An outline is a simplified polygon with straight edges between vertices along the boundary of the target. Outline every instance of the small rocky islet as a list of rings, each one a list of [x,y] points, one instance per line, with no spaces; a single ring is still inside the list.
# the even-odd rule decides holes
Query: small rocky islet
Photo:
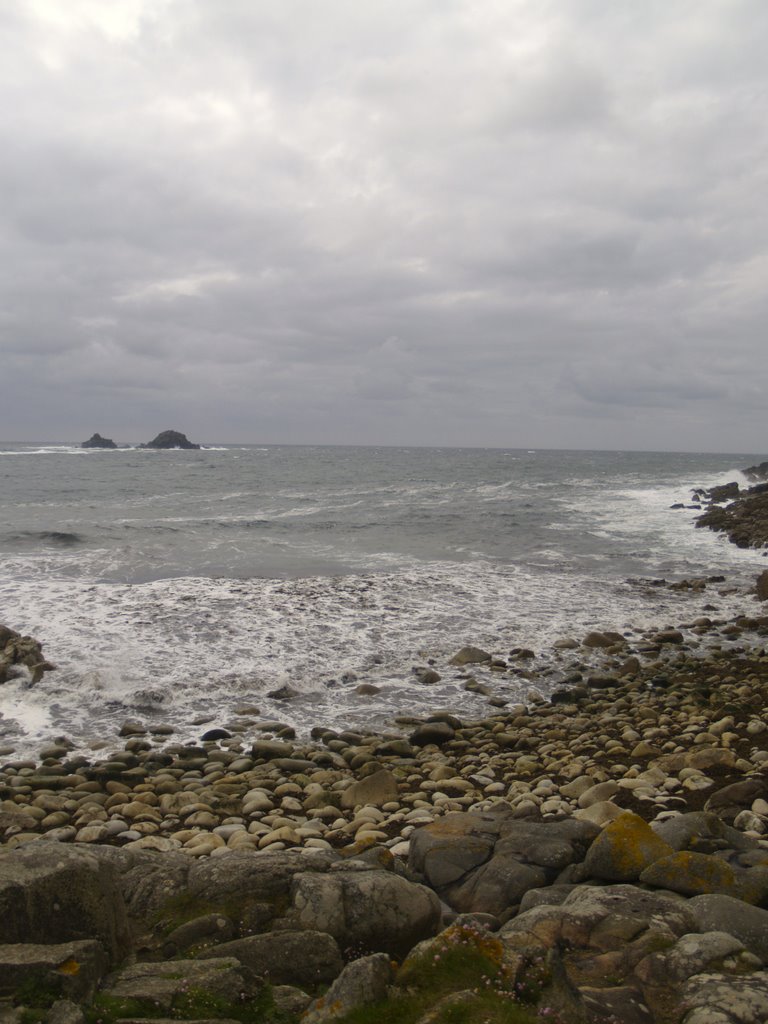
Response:
[[[171,449],[200,450],[200,445],[189,441],[184,433],[174,430],[166,430],[161,432],[150,442],[140,444],[138,447],[144,449],[167,450]],[[81,449],[117,449],[118,445],[110,438],[102,437],[97,431],[88,440],[81,443]]]
[[[532,694],[524,705],[490,706],[487,717],[468,722],[440,709],[422,719],[399,719],[391,734],[314,729],[310,741],[298,741],[289,725],[259,720],[258,708],[244,708],[192,744],[176,743],[139,721],[123,724],[123,745],[97,761],[73,753],[65,738],[52,742],[34,761],[8,760],[0,770],[0,1014],[20,1024],[160,1019],[430,1024],[545,1020],[591,1024],[764,1024],[768,1016],[768,616],[761,581],[737,618],[702,617],[648,631],[596,632],[554,643],[571,672],[548,701]],[[477,667],[535,675],[529,651],[500,654],[466,646],[446,664],[421,669],[424,687],[436,671],[458,673],[467,688],[477,687]],[[685,580],[680,593],[713,583]]]

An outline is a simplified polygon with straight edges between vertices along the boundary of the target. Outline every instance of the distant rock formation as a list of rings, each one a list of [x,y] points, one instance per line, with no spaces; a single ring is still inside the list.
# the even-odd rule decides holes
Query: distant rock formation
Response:
[[[113,440],[108,438],[102,437],[98,432],[93,434],[89,440],[85,441],[81,444],[81,448],[87,449],[91,448],[110,449],[116,449],[117,446]]]
[[[199,450],[201,445],[192,443],[188,440],[185,434],[174,430],[161,431],[152,441],[140,447],[156,449],[174,449]]]

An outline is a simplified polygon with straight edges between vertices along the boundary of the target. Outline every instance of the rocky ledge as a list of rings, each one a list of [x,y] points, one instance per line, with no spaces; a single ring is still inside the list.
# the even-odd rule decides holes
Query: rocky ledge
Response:
[[[161,1019],[426,1024],[479,1021],[693,1024],[765,1024],[768,1001],[768,692],[768,616],[741,617],[729,622],[707,620],[657,632],[632,646],[621,634],[593,633],[563,649],[598,652],[602,664],[545,700],[497,710],[481,721],[464,722],[444,711],[408,724],[407,734],[367,735],[316,729],[313,743],[300,743],[277,721],[252,744],[224,729],[211,730],[198,744],[155,746],[141,723],[125,723],[125,746],[97,764],[69,754],[64,740],[41,752],[42,762],[11,761],[0,770],[0,986],[7,1019],[32,1023]],[[468,673],[491,655],[466,647],[453,660]]]

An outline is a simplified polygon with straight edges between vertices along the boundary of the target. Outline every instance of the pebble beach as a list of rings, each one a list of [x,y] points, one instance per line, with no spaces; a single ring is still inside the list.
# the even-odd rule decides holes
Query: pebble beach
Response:
[[[71,756],[65,738],[40,750],[40,761],[7,759],[0,772],[4,842],[12,847],[45,835],[67,842],[128,844],[186,851],[192,856],[219,855],[229,849],[306,846],[343,849],[357,843],[379,843],[401,855],[413,829],[453,810],[484,809],[503,800],[520,817],[553,821],[570,815],[603,825],[627,807],[647,819],[703,806],[720,788],[768,767],[768,726],[764,714],[768,682],[768,618],[755,595],[745,599],[753,613],[728,621],[706,618],[633,635],[595,632],[555,642],[570,682],[548,699],[495,708],[492,688],[475,680],[473,670],[526,673],[535,692],[536,674],[528,669],[533,651],[491,652],[471,647],[460,649],[446,666],[422,668],[424,687],[437,672],[454,673],[466,688],[484,687],[488,695],[488,717],[464,722],[442,708],[422,720],[400,718],[391,732],[374,735],[314,728],[311,743],[296,743],[292,727],[258,719],[258,708],[244,707],[229,728],[202,729],[199,744],[176,744],[136,720],[123,723],[124,747],[99,753],[98,757]],[[760,797],[739,807],[738,826],[758,838],[768,832],[768,804]],[[388,799],[364,799],[370,778],[385,788]]]

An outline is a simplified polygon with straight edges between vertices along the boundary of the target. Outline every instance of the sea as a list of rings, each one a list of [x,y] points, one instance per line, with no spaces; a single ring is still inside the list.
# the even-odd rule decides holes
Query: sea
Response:
[[[305,737],[312,728],[397,730],[395,719],[447,709],[466,719],[488,715],[487,696],[464,689],[465,679],[448,661],[462,645],[477,645],[503,659],[515,648],[531,649],[530,678],[478,669],[474,675],[511,703],[551,693],[568,669],[553,642],[601,628],[625,631],[689,622],[702,613],[727,617],[755,607],[748,592],[765,563],[763,552],[739,549],[709,530],[695,528],[694,489],[744,479],[741,471],[766,455],[440,448],[213,445],[197,450],[85,450],[74,444],[0,444],[0,623],[40,640],[55,668],[34,685],[25,671],[0,686],[0,754],[32,757],[50,740],[65,736],[78,751],[117,745],[120,726],[128,719],[171,728],[173,742],[196,742],[207,728],[249,723],[252,730],[278,720]],[[676,592],[659,582],[724,575],[702,592]],[[428,687],[415,671],[430,664],[442,678]]]

